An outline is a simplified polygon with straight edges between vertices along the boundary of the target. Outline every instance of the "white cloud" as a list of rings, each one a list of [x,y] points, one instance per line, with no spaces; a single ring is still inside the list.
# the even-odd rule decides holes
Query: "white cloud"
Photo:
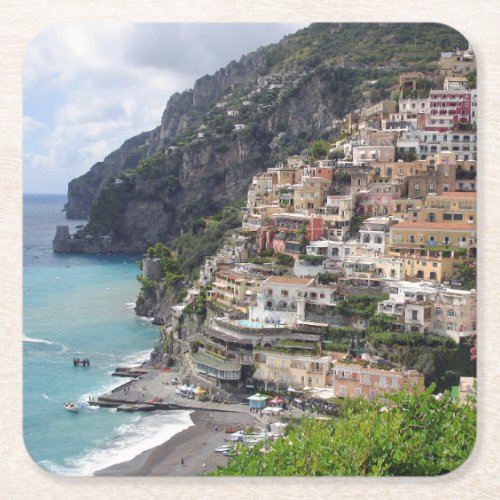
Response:
[[[32,117],[28,115],[24,115],[23,118],[23,128],[26,133],[28,133],[40,131],[44,130],[46,128],[46,124],[36,120]]]
[[[25,192],[65,192],[69,180],[82,174],[133,135],[152,129],[159,125],[162,113],[171,94],[192,87],[196,79],[208,73],[212,73],[229,62],[258,47],[279,39],[301,26],[281,25],[235,24],[115,24],[62,24],[53,26],[39,34],[28,47],[24,60],[25,128]]]

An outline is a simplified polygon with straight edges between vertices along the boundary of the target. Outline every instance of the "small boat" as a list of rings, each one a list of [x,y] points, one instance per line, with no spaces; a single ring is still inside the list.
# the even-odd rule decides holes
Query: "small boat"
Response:
[[[239,453],[238,450],[234,449],[229,449],[225,451],[224,450],[223,455],[230,457],[238,456]]]
[[[79,408],[80,407],[76,404],[68,401],[64,403],[64,408],[67,410],[75,413],[78,412]]]
[[[218,447],[213,451],[218,452],[224,452],[229,450],[232,448],[228,445],[222,445]]]

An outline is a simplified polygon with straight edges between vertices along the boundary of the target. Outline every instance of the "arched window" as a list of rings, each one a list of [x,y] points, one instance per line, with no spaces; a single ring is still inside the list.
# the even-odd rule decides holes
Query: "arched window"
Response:
[[[438,306],[435,310],[435,315],[438,316],[442,316],[443,312],[444,311],[440,308]]]

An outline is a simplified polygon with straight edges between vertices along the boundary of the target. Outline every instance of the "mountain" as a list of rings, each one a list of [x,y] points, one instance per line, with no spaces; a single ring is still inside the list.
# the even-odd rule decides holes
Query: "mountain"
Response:
[[[408,70],[434,70],[441,51],[467,46],[466,40],[456,31],[441,24],[334,24],[322,23],[312,25],[286,37],[278,43],[261,48],[196,81],[192,89],[171,95],[158,127],[127,140],[120,148],[92,167],[88,173],[68,183],[67,218],[88,218],[88,223],[69,247],[65,241],[55,242],[54,250],[62,251],[137,253],[158,241],[167,242],[189,228],[193,220],[213,213],[229,202],[244,196],[252,176],[291,154],[299,154],[318,138],[329,140],[340,133],[339,120],[349,111],[390,96],[391,87],[398,82],[398,74]],[[373,86],[366,83],[377,80]]]

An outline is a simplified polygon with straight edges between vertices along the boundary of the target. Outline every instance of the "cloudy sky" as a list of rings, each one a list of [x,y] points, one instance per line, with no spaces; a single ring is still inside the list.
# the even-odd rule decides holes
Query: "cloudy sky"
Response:
[[[28,47],[24,61],[24,104],[23,117],[24,139],[24,193],[66,193],[68,181],[89,170],[92,165],[120,146],[129,137],[156,127],[159,123],[168,98],[175,92],[192,88],[195,80],[206,74],[211,74],[231,61],[262,46],[279,41],[282,37],[303,27],[296,24],[191,24],[63,24],[53,26],[39,34]]]

